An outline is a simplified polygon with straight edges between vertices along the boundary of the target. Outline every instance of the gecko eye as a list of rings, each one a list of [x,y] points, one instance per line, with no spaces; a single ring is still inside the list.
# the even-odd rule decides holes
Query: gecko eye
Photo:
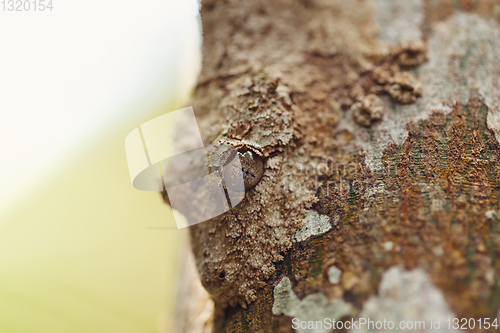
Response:
[[[228,145],[218,145],[213,147],[208,153],[209,166],[210,172],[219,171],[224,170],[224,181],[226,186],[233,191],[239,192],[243,190],[243,189],[248,190],[254,187],[262,178],[264,170],[264,163],[262,158],[251,150],[245,149],[241,149],[237,150],[235,147]],[[232,162],[237,155],[240,162],[236,164]],[[243,179],[243,184],[240,183]]]
[[[261,157],[249,150],[244,151],[238,151],[238,155],[240,159],[241,167],[242,171],[245,190],[249,190],[259,183],[263,176],[264,168],[263,161]]]

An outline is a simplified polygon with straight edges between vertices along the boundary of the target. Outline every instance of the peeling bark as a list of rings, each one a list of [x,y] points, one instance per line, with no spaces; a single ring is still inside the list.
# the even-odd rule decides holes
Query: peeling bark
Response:
[[[375,319],[389,312],[393,303],[402,318],[429,320],[429,312],[414,310],[412,302],[426,302],[440,317],[495,318],[500,308],[500,261],[499,209],[500,143],[500,28],[496,20],[500,7],[492,1],[355,1],[297,0],[255,1],[215,0],[202,3],[204,43],[202,72],[192,102],[206,144],[225,143],[258,152],[264,159],[264,176],[239,205],[224,215],[191,227],[192,247],[201,282],[215,301],[214,332],[292,332],[292,317],[351,319],[368,314]],[[395,304],[390,292],[408,292],[412,297]],[[394,288],[386,281],[396,281]]]

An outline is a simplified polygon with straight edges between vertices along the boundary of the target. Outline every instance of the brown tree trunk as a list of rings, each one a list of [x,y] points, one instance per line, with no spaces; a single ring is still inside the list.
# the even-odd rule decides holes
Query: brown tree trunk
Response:
[[[497,225],[499,216],[500,62],[500,5],[492,1],[374,0],[370,1],[286,0],[261,1],[209,0],[202,2],[203,46],[203,69],[192,100],[205,143],[228,143],[261,155],[266,164],[262,180],[246,194],[243,202],[222,216],[191,227],[191,243],[201,282],[215,302],[214,332],[293,332],[294,323],[328,319],[349,321],[353,319],[425,321],[425,331],[431,331],[431,322],[439,320],[444,332],[449,318],[496,318],[500,304],[500,237]],[[328,327],[307,332],[329,332]]]

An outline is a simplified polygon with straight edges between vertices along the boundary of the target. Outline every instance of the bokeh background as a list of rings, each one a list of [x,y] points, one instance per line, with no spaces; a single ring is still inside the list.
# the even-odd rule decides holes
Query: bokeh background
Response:
[[[174,312],[181,243],[186,240],[186,231],[150,229],[150,227],[174,227],[173,215],[158,193],[138,191],[132,187],[127,167],[124,144],[126,135],[140,124],[157,116],[187,105],[200,67],[200,25],[196,0],[85,0],[53,0],[53,12],[0,12],[0,333],[50,332],[109,333],[168,332]]]

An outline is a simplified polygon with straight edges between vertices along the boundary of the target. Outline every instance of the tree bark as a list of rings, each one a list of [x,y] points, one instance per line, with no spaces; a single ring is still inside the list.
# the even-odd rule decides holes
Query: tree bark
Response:
[[[428,332],[432,321],[440,320],[443,329],[448,318],[497,318],[500,301],[500,236],[498,230],[500,190],[499,184],[500,94],[500,5],[493,1],[381,0],[371,1],[283,0],[265,1],[207,0],[202,2],[203,46],[203,67],[192,102],[205,143],[227,143],[262,156],[266,164],[262,179],[231,212],[190,228],[192,248],[201,281],[215,302],[214,332],[294,332],[292,318],[307,322],[329,318],[345,322],[362,317],[374,320],[423,320]],[[307,331],[330,332],[325,328]]]

